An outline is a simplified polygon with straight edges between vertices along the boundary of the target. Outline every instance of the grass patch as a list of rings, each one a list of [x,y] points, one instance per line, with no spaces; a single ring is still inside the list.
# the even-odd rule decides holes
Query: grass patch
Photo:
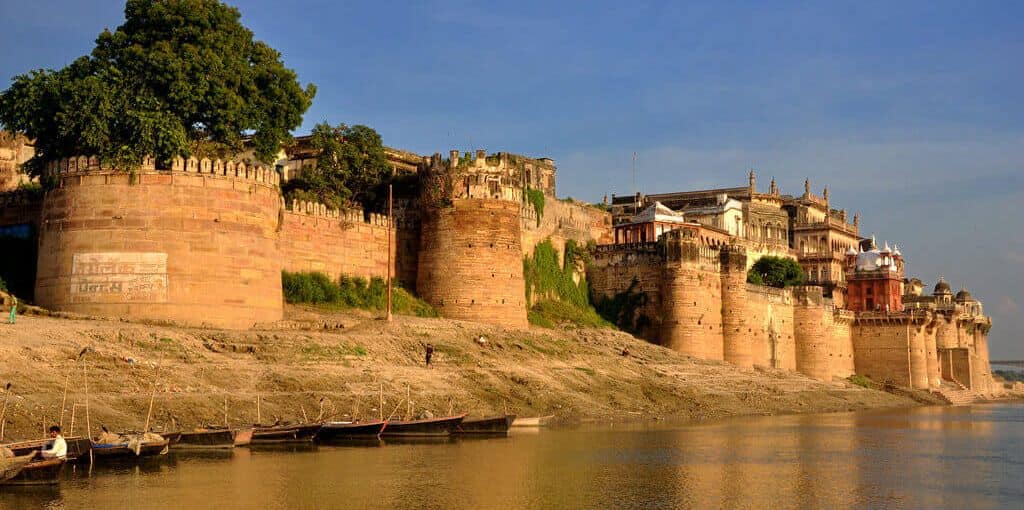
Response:
[[[542,300],[534,305],[528,312],[528,319],[531,324],[547,328],[552,328],[563,325],[573,325],[578,327],[599,328],[613,328],[614,326],[603,318],[592,308],[580,308],[564,301],[550,300]]]
[[[318,272],[308,273],[298,273],[282,272],[282,284],[285,300],[289,303],[339,306],[343,308],[355,308],[374,311],[384,311],[386,307],[386,294],[387,286],[384,278],[376,277],[368,280],[364,278],[342,275],[337,282],[331,280],[327,275]],[[395,314],[412,315],[423,317],[438,317],[437,310],[402,287],[392,284],[392,309]]]
[[[855,385],[870,389],[873,387],[872,381],[866,377],[858,374],[856,374],[849,377],[848,381]]]

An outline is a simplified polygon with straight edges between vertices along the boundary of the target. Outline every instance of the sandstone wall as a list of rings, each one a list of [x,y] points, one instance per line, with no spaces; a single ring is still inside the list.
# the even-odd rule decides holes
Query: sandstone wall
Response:
[[[728,245],[720,248],[721,290],[721,306],[723,345],[723,359],[740,367],[752,367],[752,328],[748,328],[747,315],[747,259],[745,250],[740,246]]]
[[[416,288],[421,297],[436,308],[445,317],[483,322],[512,327],[527,327],[525,289],[522,271],[522,249],[520,229],[520,203],[511,201],[490,199],[454,199],[447,207],[433,207],[425,211],[421,223],[419,259]]]
[[[831,358],[831,333],[832,311],[823,298],[821,287],[804,286],[793,289],[794,309],[794,323],[796,362],[796,370],[815,379],[829,382],[832,377]]]
[[[854,353],[857,373],[881,382],[890,381],[895,384],[903,386],[910,386],[911,380],[910,357],[910,325],[905,323],[871,319],[859,319],[854,326]]]
[[[752,364],[759,366],[780,368],[795,371],[796,367],[792,296],[789,290],[780,289],[750,284],[746,285],[746,303],[747,325],[751,341]]]
[[[573,202],[546,197],[543,213],[538,224],[538,216],[531,203],[523,203],[520,213],[520,222],[523,239],[522,244],[524,256],[532,255],[535,246],[549,238],[559,254],[564,254],[564,243],[571,238],[584,247],[591,239],[600,245],[612,242],[611,214],[583,203]]]
[[[296,201],[283,214],[279,245],[284,270],[294,272],[323,272],[336,279],[343,274],[368,278],[377,277],[386,278],[388,267],[388,229],[386,216],[372,213],[367,216],[361,210],[341,211],[331,210],[321,204]],[[391,233],[391,263],[392,277],[410,289],[415,285],[416,255],[419,249],[417,233],[397,223]]]
[[[722,360],[724,356],[722,328],[722,302],[719,253],[716,249],[698,244],[692,240],[675,239],[669,235],[666,244],[666,262],[663,270],[661,291],[663,311],[662,334],[662,344],[679,352],[699,358]]]
[[[134,174],[100,167],[98,161],[81,158],[55,162],[50,171],[59,178],[59,185],[46,193],[40,232],[36,302],[47,308],[96,315],[174,321],[230,327],[247,327],[258,322],[279,320],[282,316],[281,267],[276,246],[281,202],[276,173],[240,164],[190,160],[176,162],[172,171],[155,171],[150,161]]]
[[[848,378],[856,373],[852,327],[854,316],[853,312],[842,310],[834,310],[830,320],[826,319],[829,324],[830,344],[830,372],[833,377]]]
[[[654,242],[643,245],[606,245],[598,247],[592,261],[588,266],[586,274],[595,305],[603,299],[612,299],[618,294],[627,292],[632,286],[631,293],[643,302],[632,318],[633,323],[640,326],[636,335],[653,343],[660,343],[663,318],[661,296],[662,261]]]

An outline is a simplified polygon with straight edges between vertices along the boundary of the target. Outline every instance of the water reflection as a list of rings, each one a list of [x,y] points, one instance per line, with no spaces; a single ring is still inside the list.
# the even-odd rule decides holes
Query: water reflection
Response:
[[[225,452],[173,454],[161,460],[97,468],[75,467],[59,488],[2,489],[1,508],[469,508],[1019,508],[1024,492],[1024,405],[994,405],[954,408],[927,408],[899,411],[737,419],[698,425],[636,425],[558,430],[493,439],[432,442],[376,442],[366,445],[241,449]]]

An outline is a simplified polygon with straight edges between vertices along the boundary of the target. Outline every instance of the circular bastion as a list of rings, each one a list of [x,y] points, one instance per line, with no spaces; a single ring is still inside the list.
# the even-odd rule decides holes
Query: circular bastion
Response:
[[[276,244],[281,204],[278,175],[272,170],[240,163],[193,159],[173,161],[171,170],[156,170],[151,159],[133,172],[103,167],[96,158],[77,157],[52,162],[47,170],[57,185],[45,193],[39,236],[38,272],[35,293],[37,304],[50,309],[91,315],[169,321],[239,329],[282,319],[281,265]]]

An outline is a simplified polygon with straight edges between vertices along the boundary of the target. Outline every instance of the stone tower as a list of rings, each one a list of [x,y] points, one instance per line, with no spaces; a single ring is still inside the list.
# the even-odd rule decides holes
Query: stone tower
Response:
[[[751,335],[749,334],[746,317],[747,290],[746,283],[747,272],[746,267],[747,257],[745,248],[739,245],[731,244],[722,247],[720,253],[721,276],[722,328],[724,360],[741,367],[753,367],[751,347]]]
[[[418,294],[446,317],[489,323],[509,327],[527,327],[527,318],[523,272],[520,209],[522,205],[522,188],[516,184],[522,181],[517,169],[501,156],[492,161],[480,150],[473,159],[459,157],[458,151],[452,151],[447,162],[438,154],[424,159],[421,169],[421,236],[416,286]]]

